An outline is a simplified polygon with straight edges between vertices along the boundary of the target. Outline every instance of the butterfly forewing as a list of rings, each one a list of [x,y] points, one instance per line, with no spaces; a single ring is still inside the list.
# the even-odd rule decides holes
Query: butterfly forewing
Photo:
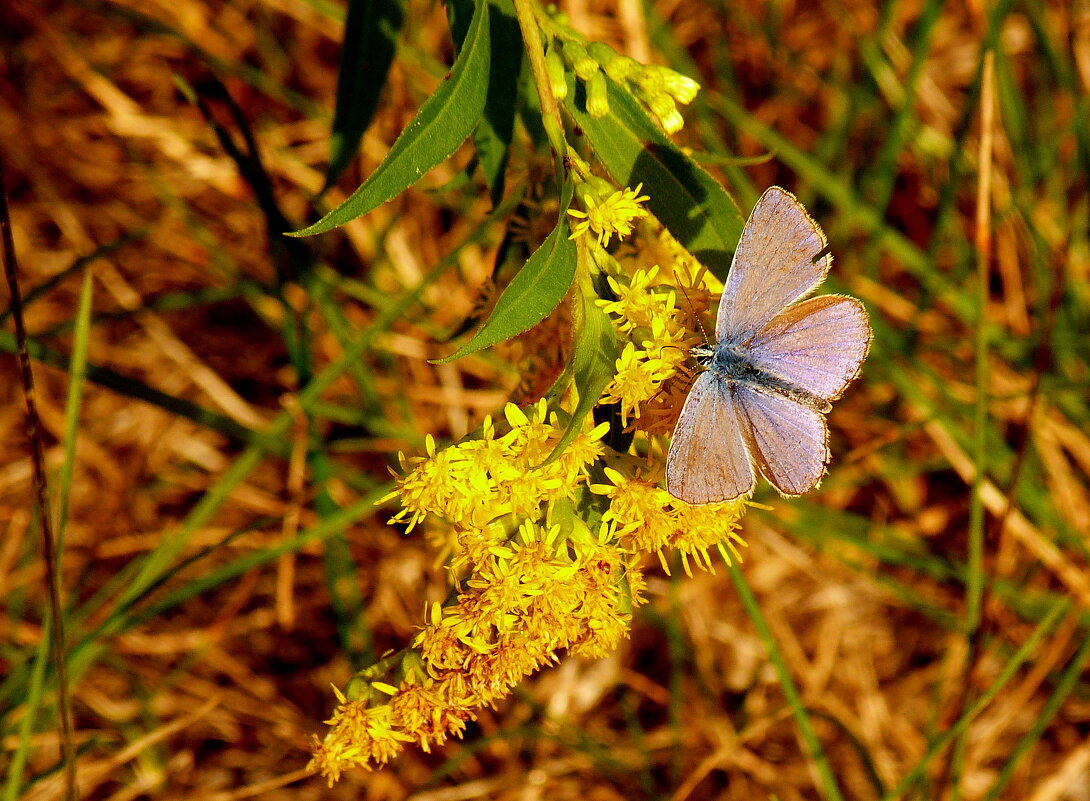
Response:
[[[823,415],[811,409],[774,392],[764,390],[752,385],[739,384],[734,387],[734,398],[738,409],[744,437],[748,443],[754,460],[764,476],[782,495],[795,496],[808,492],[820,481],[829,458],[828,431]]]
[[[746,345],[749,361],[757,368],[802,389],[824,401],[836,400],[857,374],[869,348],[871,331],[867,314],[861,302],[851,297],[828,295],[808,299],[787,308],[757,333]]]
[[[687,398],[676,426],[667,458],[667,488],[672,495],[690,503],[699,504],[729,500],[751,492],[755,485],[755,473],[744,442],[738,413],[726,384],[709,371],[698,377]]]
[[[831,264],[831,257],[827,253],[814,263],[813,258],[826,248],[827,241],[822,231],[792,194],[778,187],[769,187],[757,202],[743,230],[724,289],[717,317],[716,336],[720,343],[740,344],[747,340],[788,305],[813,290],[824,278]]]

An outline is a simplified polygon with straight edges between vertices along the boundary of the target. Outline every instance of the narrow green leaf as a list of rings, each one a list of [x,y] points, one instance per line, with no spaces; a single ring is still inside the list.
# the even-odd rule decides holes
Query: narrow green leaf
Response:
[[[576,334],[572,358],[575,385],[578,395],[578,401],[564,432],[544,464],[548,464],[560,456],[571,442],[583,429],[586,417],[591,413],[603,390],[613,378],[616,370],[617,344],[615,332],[608,315],[595,302],[595,296],[581,293],[581,325]]]
[[[597,119],[586,113],[584,85],[569,75],[569,91],[563,103],[574,121],[587,137],[598,158],[616,182],[632,188],[641,183],[643,193],[649,196],[648,208],[684,247],[721,279],[725,277],[745,219],[734,201],[714,178],[670,141],[652,121],[628,91],[609,80],[608,89],[610,113]]]
[[[422,106],[414,119],[400,135],[381,164],[351,196],[313,225],[288,235],[305,236],[326,232],[359,217],[394,197],[413,184],[428,171],[450,156],[469,135],[480,119],[487,95],[490,58],[490,33],[488,3],[484,0],[478,0],[477,8],[466,36],[465,45],[458,55],[449,76]]]
[[[489,187],[493,205],[500,203],[505,187],[505,176],[518,99],[518,82],[522,67],[522,39],[511,0],[488,0],[491,6],[490,17],[492,59],[490,70],[488,92],[483,116],[471,135],[477,151],[477,161]],[[473,9],[473,0],[450,0],[447,5],[448,18],[456,46],[461,48]]]
[[[448,22],[456,53],[462,50],[476,6],[476,0],[450,0],[446,5]]]
[[[572,196],[572,188],[570,184],[563,192],[559,219],[556,227],[530,258],[500,296],[490,316],[470,340],[451,355],[433,362],[438,364],[447,363],[522,333],[540,322],[561,302],[573,279],[577,264],[577,250],[575,242],[570,239],[566,211]]]
[[[490,17],[492,57],[487,98],[483,117],[472,135],[482,171],[490,189],[493,205],[498,204],[503,196],[510,144],[512,139],[518,96],[518,84],[523,62],[523,47],[521,35],[511,0],[491,0],[492,8]]]
[[[72,354],[69,367],[70,379],[65,410],[65,430],[63,442],[64,459],[58,482],[58,493],[57,552],[63,552],[69,509],[69,503],[74,471],[76,441],[79,429],[83,389],[87,378],[87,355],[91,324],[92,296],[91,271],[84,274],[76,317]]]
[[[26,764],[35,739],[35,732],[48,686],[46,676],[50,661],[50,637],[41,637],[34,655],[30,675],[19,695],[20,706],[18,723],[10,726],[16,728],[14,748],[10,744],[6,748],[6,779],[0,798],[4,801],[17,801],[23,795]],[[42,623],[51,627],[51,615],[47,608]],[[10,702],[11,694],[7,692],[4,705],[15,708]]]
[[[372,119],[395,52],[396,40],[404,21],[404,12],[401,0],[348,0],[330,145],[330,156],[323,192],[335,182],[356,154],[361,137]]]

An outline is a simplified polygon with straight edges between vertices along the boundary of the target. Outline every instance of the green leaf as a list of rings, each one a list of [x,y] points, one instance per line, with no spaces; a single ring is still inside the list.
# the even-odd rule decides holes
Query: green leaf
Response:
[[[484,112],[479,125],[473,130],[472,138],[477,151],[478,162],[490,190],[493,205],[498,204],[503,196],[509,149],[513,133],[523,55],[521,32],[516,18],[512,0],[489,0],[492,56],[487,97]],[[460,48],[466,34],[467,22],[473,10],[473,0],[450,0],[447,6],[449,22],[456,46]]]
[[[330,144],[330,155],[323,192],[335,182],[356,154],[363,133],[372,119],[395,52],[396,40],[404,22],[404,11],[401,0],[348,0],[345,28],[338,77],[336,102]]]
[[[725,277],[745,220],[734,201],[716,180],[667,138],[627,90],[609,80],[608,87],[610,113],[596,119],[586,113],[584,85],[569,75],[569,91],[563,103],[573,120],[587,137],[597,157],[615,181],[629,188],[643,183],[642,192],[650,197],[646,205],[683,246],[720,278]]]
[[[75,322],[71,359],[69,366],[70,379],[65,409],[65,432],[63,440],[64,459],[59,478],[59,495],[57,533],[57,552],[63,552],[69,511],[69,502],[74,473],[76,442],[80,426],[80,415],[84,388],[87,378],[87,356],[91,325],[92,293],[91,271],[85,271],[83,279]]]
[[[447,17],[456,53],[460,51],[466,38],[476,7],[476,0],[450,0],[447,4]]]
[[[400,135],[381,164],[351,196],[313,225],[288,235],[305,236],[326,232],[359,217],[394,197],[413,184],[428,171],[450,156],[469,135],[480,119],[486,98],[490,60],[490,34],[488,4],[485,0],[478,0],[477,8],[468,30],[464,46],[456,59],[449,76],[422,106],[414,119]]]
[[[493,8],[490,19],[493,54],[487,99],[483,118],[473,133],[473,140],[479,156],[481,169],[490,188],[493,205],[498,204],[503,196],[510,144],[512,139],[518,96],[518,84],[523,62],[523,43],[511,0],[492,0]]]
[[[450,356],[433,361],[438,364],[447,363],[520,334],[542,321],[562,300],[573,280],[577,264],[577,248],[575,242],[570,239],[566,211],[571,201],[573,190],[569,183],[562,194],[560,217],[556,226],[540,247],[536,250],[500,296],[490,316],[472,338]]]
[[[578,393],[578,402],[570,417],[566,429],[552,452],[543,464],[548,464],[560,456],[575,437],[583,430],[585,418],[591,413],[602,392],[615,375],[618,352],[615,331],[607,313],[595,303],[595,296],[582,293],[581,316],[581,326],[577,333],[572,358],[575,386]]]

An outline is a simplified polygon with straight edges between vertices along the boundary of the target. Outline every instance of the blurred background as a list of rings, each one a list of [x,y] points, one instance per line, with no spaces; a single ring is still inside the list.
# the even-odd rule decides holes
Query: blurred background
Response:
[[[345,8],[333,0],[6,0],[0,7],[0,142],[55,506],[65,511],[61,565],[82,798],[105,799],[819,798],[825,795],[762,643],[725,574],[654,573],[628,642],[611,659],[565,661],[534,676],[494,710],[482,710],[466,737],[427,755],[411,747],[386,769],[347,775],[332,789],[304,772],[309,746],[350,674],[411,640],[429,602],[446,596],[446,576],[424,534],[387,525],[390,509],[376,509],[397,453],[461,437],[510,399],[524,403],[542,390],[519,366],[540,343],[528,337],[445,366],[428,363],[481,304],[503,233],[465,147],[406,194],[330,235],[295,241],[278,235],[314,220],[328,149]],[[719,2],[700,0],[579,0],[562,4],[574,29],[642,61],[669,65],[703,84],[678,137],[746,209],[770,183],[793,190],[828,233],[836,259],[828,289],[858,295],[870,309],[876,337],[865,370],[831,415],[833,468],[819,491],[793,501],[765,492],[745,520],[745,573],[799,690],[844,797],[1090,799],[1090,570],[1090,375],[1090,4],[1084,1]],[[54,677],[35,668],[45,626],[43,566],[9,298],[4,292],[0,336],[0,749],[6,798],[60,798]],[[358,159],[323,201],[325,210],[359,185],[446,73],[452,52],[443,6],[410,0],[387,85]],[[72,380],[81,284],[90,276],[86,379]],[[72,383],[84,393],[78,420],[64,412]],[[995,109],[991,152],[980,145],[987,106]],[[526,148],[512,163],[528,179]],[[957,722],[964,736],[939,740]]]

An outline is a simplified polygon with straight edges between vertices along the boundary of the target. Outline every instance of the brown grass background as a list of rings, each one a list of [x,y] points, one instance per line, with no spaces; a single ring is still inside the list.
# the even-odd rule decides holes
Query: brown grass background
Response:
[[[321,3],[301,0],[123,0],[76,2],[6,0],[0,8],[0,139],[24,294],[105,245],[121,242],[28,304],[28,329],[45,345],[67,355],[83,269],[93,274],[91,363],[260,431],[300,388],[280,331],[286,315],[309,321],[318,368],[342,352],[337,336],[316,319],[303,286],[288,282],[281,302],[268,291],[280,264],[254,193],[198,109],[174,85],[180,75],[209,100],[213,115],[239,138],[227,104],[214,98],[216,75],[250,126],[281,211],[293,226],[314,218],[310,199],[322,184],[342,27]],[[95,658],[71,671],[82,799],[425,799],[816,798],[819,791],[773,669],[725,574],[651,575],[650,603],[617,656],[596,662],[569,660],[534,677],[497,710],[483,710],[468,740],[426,755],[412,748],[383,771],[348,775],[333,790],[303,773],[308,745],[354,667],[340,645],[319,545],[259,568],[96,642]],[[940,376],[947,398],[928,384],[925,396],[972,403],[972,332],[886,250],[876,255],[849,215],[812,186],[808,193],[833,242],[841,284],[867,301],[883,331],[917,330],[913,351],[880,353],[832,416],[836,467],[818,496],[747,515],[745,572],[804,696],[847,799],[877,798],[868,770],[892,787],[1026,639],[1036,619],[989,595],[986,643],[971,652],[951,622],[963,613],[963,584],[926,566],[964,564],[973,461],[956,431],[906,396],[895,377]],[[885,22],[871,3],[778,4],[661,0],[649,15],[635,0],[581,0],[563,5],[575,28],[644,60],[665,62],[652,21],[662,19],[716,91],[728,92],[714,75],[733,70],[740,108],[842,179],[874,160],[887,123],[868,105],[843,114],[853,87],[892,99],[909,66],[903,38],[920,17],[922,2],[891,3]],[[118,612],[109,599],[91,600],[121,569],[168,538],[243,449],[237,438],[90,380],[86,385],[62,566],[64,598],[89,615],[69,625],[75,639]],[[444,441],[464,435],[526,380],[495,355],[437,367],[442,338],[474,309],[500,239],[498,230],[460,252],[456,267],[429,287],[407,317],[379,335],[364,364],[376,391],[367,410],[386,425],[325,424],[346,473],[328,485],[335,501],[348,504],[385,479],[393,452],[419,449],[427,432]],[[986,544],[989,576],[1067,597],[1086,613],[1090,446],[1075,404],[1038,402],[1032,424],[1025,421],[1037,376],[1000,356],[992,367],[989,411],[999,438],[1032,444],[1048,514],[1014,503],[1002,532]],[[958,141],[990,9],[971,3],[943,8],[917,87],[912,144],[896,157],[885,226],[916,246],[931,242],[939,197],[958,179],[946,224],[971,241],[977,176],[975,124]],[[1026,265],[1034,257],[1070,285],[1087,281],[1087,183],[1068,135],[1055,134],[1058,162],[1076,166],[1050,186],[1026,180],[1025,158],[1000,121],[991,172],[998,206],[1016,198],[1026,216],[997,221],[989,318],[1013,341],[1041,332],[1041,294]],[[306,243],[332,272],[363,287],[338,299],[351,326],[372,325],[384,301],[417,284],[488,213],[488,199],[475,187],[439,190],[469,159],[463,150],[416,189],[338,232]],[[22,396],[14,356],[1,355],[0,380],[0,669],[6,676],[43,638],[44,591]],[[944,751],[917,797],[981,799],[1037,715],[1087,628],[1074,610],[970,728],[960,769]],[[424,602],[445,596],[444,576],[420,531],[406,538],[379,510],[346,531],[372,650],[402,647],[422,620]],[[266,457],[187,544],[180,558],[213,552],[172,576],[169,587],[284,538],[319,521],[298,462],[298,428],[278,458]],[[1084,2],[1016,8],[1001,33],[1010,83],[1072,123],[1090,82],[1090,14]],[[338,186],[342,198],[371,170],[438,80],[449,51],[443,7],[413,0],[399,56],[358,162]],[[1006,798],[1090,800],[1090,698],[1085,672],[1001,794]],[[61,465],[67,371],[37,362],[38,400],[52,475]],[[52,700],[31,746],[26,799],[60,797]],[[678,138],[701,151],[701,125],[714,124],[726,153],[760,157],[769,144],[706,110]],[[844,518],[823,511],[851,514],[879,541],[937,561],[890,560],[835,535]],[[1034,23],[1051,30],[1082,97],[1044,79]],[[719,174],[797,187],[796,171],[776,157]],[[931,265],[971,297],[971,282],[952,249],[936,248]],[[22,698],[7,694],[3,752],[15,749]],[[1004,488],[992,482],[985,502],[990,533],[1008,505]],[[1076,303],[1066,379],[1082,392]],[[324,396],[332,405],[359,406],[354,385],[344,377]],[[843,128],[835,161],[816,151],[830,125]],[[963,147],[969,166],[951,177],[950,147]]]

